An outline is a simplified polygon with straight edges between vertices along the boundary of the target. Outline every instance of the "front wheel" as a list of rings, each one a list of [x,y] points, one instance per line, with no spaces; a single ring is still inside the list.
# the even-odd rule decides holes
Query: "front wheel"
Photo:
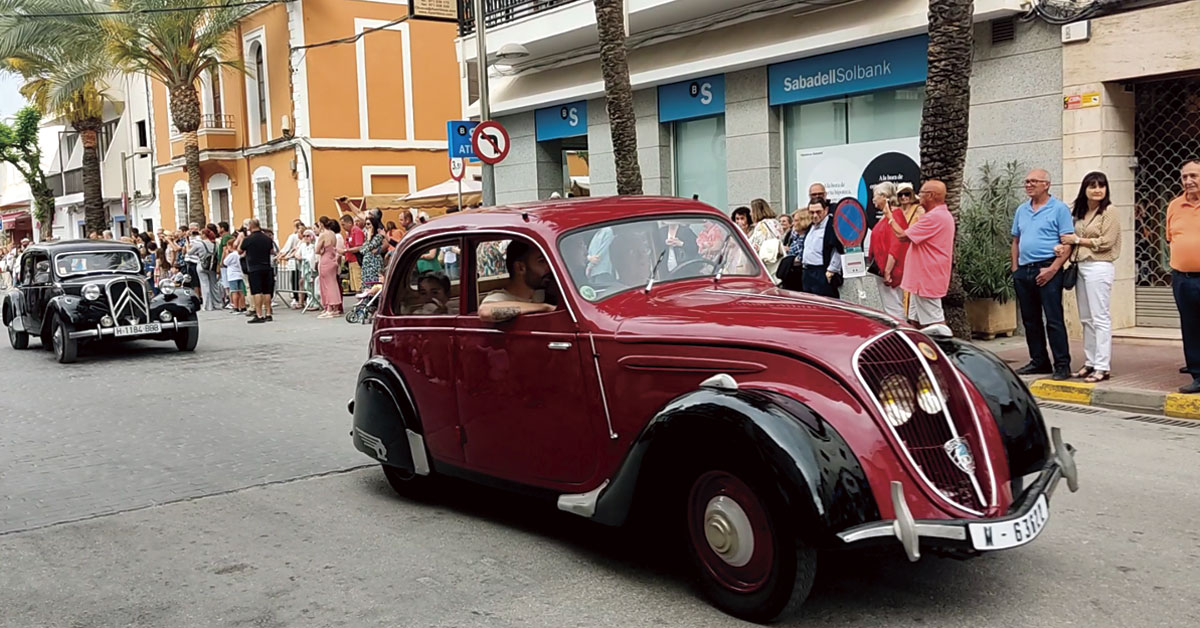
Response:
[[[423,496],[430,480],[430,476],[422,476],[415,473],[385,464],[381,464],[382,469],[389,484],[396,493],[404,497],[419,497]]]
[[[178,350],[182,352],[189,352],[194,351],[198,343],[199,331],[198,325],[184,328],[175,334],[174,340]]]
[[[19,331],[15,329],[14,325],[16,321],[14,320],[8,324],[8,334],[11,346],[17,350],[23,350],[28,348],[29,342],[29,336],[27,332]]]
[[[360,322],[362,314],[356,306],[345,313],[345,320],[349,323],[354,324]]]
[[[694,474],[687,497],[686,518],[689,552],[701,590],[718,608],[731,615],[753,622],[767,622],[795,613],[807,598],[815,578],[817,553],[801,541],[780,497],[770,483],[757,480],[755,474],[711,469]]]
[[[78,341],[69,337],[72,330],[71,324],[58,317],[52,318],[51,331],[52,348],[56,358],[59,363],[72,363],[76,361],[78,348]]]

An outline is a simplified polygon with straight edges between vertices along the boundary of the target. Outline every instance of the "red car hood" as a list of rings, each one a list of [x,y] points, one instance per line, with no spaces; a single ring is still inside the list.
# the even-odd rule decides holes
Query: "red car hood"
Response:
[[[801,354],[843,373],[852,372],[851,359],[856,349],[869,339],[899,325],[896,321],[879,312],[840,301],[773,288],[738,286],[696,288],[693,282],[690,287],[666,286],[655,288],[648,298],[639,291],[613,300],[614,311],[637,312],[634,316],[622,320],[617,329],[616,340],[623,342],[683,342],[697,344],[756,346]]]

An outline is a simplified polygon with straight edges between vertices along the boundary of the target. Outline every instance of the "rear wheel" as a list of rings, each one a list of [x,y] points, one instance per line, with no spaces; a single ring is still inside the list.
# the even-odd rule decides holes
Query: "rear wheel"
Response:
[[[754,622],[767,622],[796,612],[807,598],[815,577],[817,552],[800,541],[793,518],[788,516],[783,500],[771,483],[764,480],[751,467],[733,467],[729,470],[709,468],[692,474],[686,503],[686,530],[691,558],[701,590],[720,609],[734,616]]]
[[[9,322],[8,329],[8,334],[11,346],[15,349],[20,350],[27,349],[29,344],[29,333],[22,331],[17,331],[14,326],[16,320]]]
[[[78,341],[69,337],[73,327],[67,322],[59,317],[53,317],[51,324],[51,334],[52,346],[56,359],[61,363],[71,363],[76,361],[78,348]]]
[[[359,323],[361,320],[361,313],[357,307],[354,307],[347,311],[345,315],[345,320],[349,323]]]

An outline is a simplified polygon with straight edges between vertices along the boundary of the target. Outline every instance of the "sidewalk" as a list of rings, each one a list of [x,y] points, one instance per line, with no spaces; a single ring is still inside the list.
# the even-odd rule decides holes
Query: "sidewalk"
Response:
[[[1032,392],[1040,399],[1098,406],[1128,411],[1163,414],[1170,417],[1200,420],[1200,395],[1181,395],[1176,390],[1190,381],[1188,376],[1177,372],[1183,364],[1182,344],[1177,341],[1165,341],[1116,338],[1113,347],[1112,380],[1090,385],[1081,380],[1055,381],[1044,375],[1024,377]],[[1016,369],[1028,363],[1028,354],[1023,336],[974,342],[998,355]],[[1071,341],[1072,370],[1081,368],[1085,359],[1081,341]]]

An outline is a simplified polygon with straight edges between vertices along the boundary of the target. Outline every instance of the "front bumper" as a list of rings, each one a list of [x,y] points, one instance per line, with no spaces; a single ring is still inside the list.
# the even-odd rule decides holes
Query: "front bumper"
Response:
[[[140,335],[122,336],[128,339],[143,337],[157,336],[162,334],[175,332],[187,328],[198,327],[198,321],[194,320],[174,320],[167,322],[159,322],[161,328],[161,332],[154,332]],[[92,329],[74,331],[69,334],[72,339],[94,339],[115,335],[115,327],[97,327]]]
[[[1005,516],[993,518],[929,520],[914,520],[904,497],[902,484],[894,480],[891,484],[891,496],[897,519],[859,525],[840,532],[837,536],[848,545],[894,538],[900,542],[911,561],[919,560],[921,544],[929,548],[945,549],[975,553],[988,550],[976,546],[972,539],[971,526],[1023,521],[1034,509],[1046,510],[1048,501],[1060,480],[1066,479],[1071,492],[1078,491],[1078,477],[1074,457],[1075,449],[1071,445],[1063,443],[1060,428],[1051,428],[1051,434],[1054,450],[1052,457],[1029,488],[1015,501]],[[1020,544],[1031,541],[1032,537]]]

